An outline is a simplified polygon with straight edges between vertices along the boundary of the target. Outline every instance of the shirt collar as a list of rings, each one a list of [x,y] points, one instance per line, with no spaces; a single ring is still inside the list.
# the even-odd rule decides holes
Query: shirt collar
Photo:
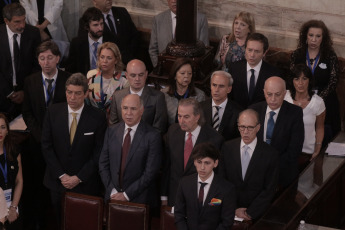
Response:
[[[176,16],[176,14],[175,14],[171,11],[170,10],[172,21]]]
[[[136,128],[137,129],[140,122],[140,120],[137,124],[131,127],[129,126],[125,123],[125,130],[127,130],[128,128],[132,128],[131,129],[133,132],[134,134],[136,132]]]
[[[103,15],[106,20],[107,15],[111,15],[113,18],[114,16],[111,8],[107,13],[102,12]]]
[[[85,104],[83,103],[82,107],[76,111],[74,111],[68,104],[68,112],[69,114],[74,113],[81,114],[81,113],[83,109]]]
[[[274,111],[276,116],[277,115],[278,115],[281,108],[280,106],[278,109],[274,110],[272,110],[267,104],[266,115],[272,111]]]
[[[214,172],[212,171],[210,176],[207,180],[203,181],[201,179],[198,174],[198,184],[199,182],[206,183],[209,185],[212,183],[214,176]]]
[[[57,67],[56,70],[56,72],[52,78],[48,78],[42,71],[42,73],[44,80],[47,79],[54,79],[54,83],[56,83],[58,71]]]
[[[16,34],[13,32],[12,31],[8,26],[7,23],[6,25],[7,33],[9,38],[12,39],[14,34]],[[21,33],[16,33],[18,36],[18,37],[20,41],[21,35]]]
[[[257,136],[251,143],[247,144],[244,143],[242,139],[241,140],[241,145],[240,143],[241,150],[245,145],[249,146],[249,147],[253,152],[255,148],[257,143]]]
[[[94,42],[98,42],[99,44],[98,45],[102,44],[103,42],[102,43],[103,39],[103,36],[102,36],[96,41],[92,40],[89,35],[88,33],[88,37],[89,47],[93,46]]]
[[[247,72],[251,70],[252,69],[254,69],[256,73],[257,71],[259,74],[262,64],[262,60],[260,60],[260,61],[254,68],[250,67],[250,66],[247,61]]]
[[[197,135],[198,133],[199,135],[201,127],[199,124],[191,133],[195,138]],[[186,132],[186,135],[188,135],[188,132]]]
[[[145,86],[139,91],[138,92],[134,92],[131,88],[130,86],[130,94],[136,94],[140,96],[142,95],[143,91],[143,90]]]
[[[212,98],[212,107],[217,106],[218,106],[224,109],[225,109],[226,106],[228,101],[228,98],[226,98],[225,101],[218,105],[216,105],[216,104]]]

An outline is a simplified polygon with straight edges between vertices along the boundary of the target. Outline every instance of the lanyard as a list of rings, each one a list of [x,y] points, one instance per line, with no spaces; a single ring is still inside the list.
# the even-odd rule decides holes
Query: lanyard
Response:
[[[6,5],[11,4],[11,0],[3,0],[5,4]]]
[[[1,163],[0,164],[0,168],[3,174],[5,182],[5,184],[6,186],[8,181],[7,174],[7,165],[6,150],[4,145],[3,150],[3,152],[5,160],[5,165],[4,169]]]
[[[54,92],[56,85],[55,81],[54,80],[53,85],[51,91],[49,92],[45,83],[45,81],[42,73],[42,83],[44,87],[46,96],[46,106],[48,106],[48,102],[50,101],[50,97],[52,96],[52,92]]]
[[[309,56],[309,53],[307,49],[306,56],[308,64],[308,66],[312,72],[313,76],[314,74],[314,72],[317,65],[318,59],[319,61],[320,53],[318,53],[318,54],[314,61],[315,64],[314,65],[312,69]]]

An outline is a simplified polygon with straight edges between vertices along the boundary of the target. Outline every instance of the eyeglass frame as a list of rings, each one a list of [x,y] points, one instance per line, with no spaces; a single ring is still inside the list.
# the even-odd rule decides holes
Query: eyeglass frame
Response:
[[[252,132],[259,124],[258,122],[255,126],[249,126],[239,125],[237,126],[240,132],[241,131],[245,131],[247,128],[248,132]]]

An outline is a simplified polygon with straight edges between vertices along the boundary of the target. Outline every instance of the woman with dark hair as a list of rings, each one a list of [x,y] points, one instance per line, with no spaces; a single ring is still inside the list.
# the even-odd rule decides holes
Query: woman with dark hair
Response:
[[[292,71],[297,64],[304,64],[309,67],[315,80],[313,87],[314,91],[324,100],[327,111],[325,121],[325,143],[328,143],[340,130],[340,119],[339,104],[336,92],[336,88],[338,80],[338,59],[332,46],[332,40],[328,29],[323,21],[315,20],[310,20],[302,25],[300,31],[298,47],[291,55],[291,61],[290,68]]]
[[[248,12],[242,11],[236,15],[233,21],[232,28],[232,32],[223,36],[219,44],[218,50],[214,62],[218,65],[218,69],[223,69],[221,70],[229,69],[231,63],[244,59],[245,53],[245,43],[248,35],[255,32],[255,21],[252,15]]]
[[[200,102],[205,100],[205,93],[201,90],[195,87],[193,77],[192,61],[187,58],[178,58],[173,65],[170,72],[169,79],[169,85],[165,88],[161,90],[165,95],[165,98],[167,106],[168,117],[169,125],[178,122],[177,117],[177,113],[178,103],[180,99],[189,98],[189,97],[194,98]]]
[[[288,90],[285,96],[285,100],[291,103],[301,107],[303,110],[303,116],[305,135],[302,152],[300,159],[300,162],[303,168],[307,165],[309,161],[315,158],[319,153],[321,149],[322,143],[324,136],[324,125],[325,115],[326,111],[324,102],[322,98],[313,92],[313,86],[314,78],[312,74],[310,69],[304,64],[296,64],[292,70],[292,76],[290,82],[293,86],[289,92]]]
[[[15,149],[11,142],[11,137],[9,127],[9,122],[4,114],[0,113],[0,167],[1,171],[0,176],[0,186],[3,190],[5,194],[7,206],[8,208],[7,221],[5,225],[7,230],[12,229],[20,229],[20,224],[17,219],[19,215],[18,210],[18,206],[21,196],[23,188],[23,182],[21,162],[21,156]]]

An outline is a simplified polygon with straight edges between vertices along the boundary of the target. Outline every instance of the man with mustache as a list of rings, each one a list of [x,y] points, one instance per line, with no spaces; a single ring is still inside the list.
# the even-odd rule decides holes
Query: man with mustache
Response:
[[[88,71],[92,69],[96,69],[97,57],[97,47],[101,44],[105,42],[112,42],[116,44],[119,43],[114,36],[104,31],[104,18],[102,13],[98,8],[92,7],[86,10],[83,15],[80,21],[83,25],[87,33],[82,33],[72,40],[71,43],[69,53],[69,57],[66,63],[66,71],[73,73],[82,72],[85,76]]]

